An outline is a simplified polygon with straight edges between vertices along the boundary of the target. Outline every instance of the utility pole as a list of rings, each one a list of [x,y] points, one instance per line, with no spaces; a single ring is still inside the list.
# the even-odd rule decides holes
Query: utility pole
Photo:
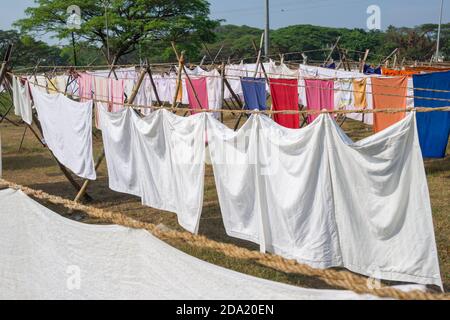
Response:
[[[442,23],[443,5],[443,0],[441,0],[440,12],[440,16],[438,28],[437,41],[436,53],[435,62],[438,62],[439,58],[440,42],[441,25]]]
[[[269,36],[270,28],[269,17],[270,19],[269,10],[269,0],[265,0],[265,11],[266,15],[265,28],[265,54],[266,58],[268,57],[270,53],[269,52],[270,43]]]

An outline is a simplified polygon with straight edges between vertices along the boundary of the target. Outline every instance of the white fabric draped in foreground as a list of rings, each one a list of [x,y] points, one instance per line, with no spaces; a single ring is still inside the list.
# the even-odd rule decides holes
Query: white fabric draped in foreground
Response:
[[[262,299],[266,300],[281,299],[370,299],[375,297],[359,295],[350,291],[305,289],[265,280],[242,274],[210,264],[190,256],[166,244],[145,231],[113,225],[109,226],[88,225],[72,221],[62,217],[29,198],[20,191],[8,189],[0,191],[0,273],[0,299],[184,299]]]
[[[317,267],[343,266],[353,271],[377,278],[442,286],[440,275],[426,178],[417,135],[414,113],[387,130],[356,143],[352,142],[329,115],[321,115],[309,126],[303,129],[287,129],[260,115],[253,115],[237,133],[226,127],[212,117],[207,117],[208,139],[220,204],[226,230],[229,235],[259,243],[262,250],[268,250],[289,258]]]
[[[101,108],[100,111],[103,137],[110,184],[110,188],[116,191],[141,196],[143,204],[155,208],[176,213],[181,226],[193,233],[197,234],[203,201],[205,145],[205,114],[202,113],[191,117],[179,117],[165,110],[158,110],[141,119],[132,109],[128,108],[116,114],[108,112]]]
[[[48,94],[41,91],[35,87],[31,87],[35,108],[36,108],[46,144],[60,162],[74,173],[80,177],[91,180],[96,180],[96,175],[93,158],[92,135],[92,101],[81,103],[72,100],[61,94]]]

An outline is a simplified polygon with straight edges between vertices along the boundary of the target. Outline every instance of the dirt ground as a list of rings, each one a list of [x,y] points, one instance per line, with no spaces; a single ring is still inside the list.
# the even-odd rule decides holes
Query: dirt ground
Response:
[[[25,126],[15,126],[5,120],[0,126],[3,156],[3,177],[8,180],[66,198],[72,199],[76,196],[74,189],[62,174],[48,150],[42,146],[28,129],[20,146]],[[444,159],[434,160],[426,160],[425,164],[433,212],[433,218],[440,263],[441,272],[446,292],[450,287],[450,261],[449,257],[450,231],[450,156]],[[119,212],[129,215],[135,219],[156,224],[163,224],[171,229],[182,230],[177,223],[175,214],[160,211],[142,206],[140,200],[136,197],[117,193],[109,190],[107,176],[106,165],[104,161],[98,171],[98,180],[92,183],[87,191],[95,200],[89,204],[97,207]],[[183,243],[174,242],[170,244],[193,256],[224,267],[259,277],[305,287],[322,288],[332,288],[319,279],[308,277],[283,273],[258,264],[257,262],[230,258],[213,250],[191,247]],[[205,180],[205,189],[204,204],[199,233],[217,241],[225,242],[252,249],[258,250],[257,246],[251,243],[228,237],[224,230],[211,166],[207,166]],[[356,140],[371,135],[371,128],[356,121],[347,120],[342,127],[352,139]],[[79,213],[69,214],[60,208],[51,208],[70,218],[87,223],[108,223],[108,221],[101,221],[93,220]],[[99,154],[102,147],[101,133],[96,130],[94,140],[95,155]],[[227,118],[226,122],[231,128],[235,120]],[[18,121],[17,117],[11,119]]]

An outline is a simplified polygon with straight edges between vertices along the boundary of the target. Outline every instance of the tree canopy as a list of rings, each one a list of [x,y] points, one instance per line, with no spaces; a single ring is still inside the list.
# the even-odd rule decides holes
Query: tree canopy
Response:
[[[309,60],[323,61],[330,51],[319,51],[325,48],[330,48],[335,42],[338,36],[341,36],[340,47],[348,50],[349,57],[356,60],[363,54],[366,49],[370,49],[369,62],[379,63],[381,59],[391,53],[395,48],[399,48],[400,57],[404,57],[409,61],[414,60],[425,61],[430,59],[435,52],[436,46],[437,24],[428,24],[411,28],[398,28],[391,26],[385,31],[368,31],[361,29],[334,28],[309,25],[295,25],[271,31],[271,54],[311,51],[307,53]],[[216,41],[209,46],[212,52],[217,52],[223,43],[225,47],[220,58],[225,59],[229,56],[234,59],[245,57],[254,57],[255,55],[251,40],[258,41],[263,30],[246,26],[223,25],[216,29]],[[441,52],[446,58],[450,57],[450,23],[442,25],[441,36]],[[294,60],[302,60],[301,53],[288,55],[285,59]],[[338,59],[338,55],[336,52],[333,58]]]
[[[425,24],[413,28],[395,27],[391,26],[385,31],[368,31],[361,29],[334,28],[309,25],[295,25],[271,31],[271,52],[275,57],[278,53],[299,52],[286,56],[286,60],[302,60],[301,52],[307,51],[309,61],[323,61],[330,51],[322,50],[333,45],[337,37],[341,35],[340,46],[348,50],[349,57],[357,61],[367,49],[371,49],[368,62],[377,64],[393,50],[399,48],[400,60],[404,57],[409,60],[429,61],[436,49],[437,24]],[[118,24],[112,30],[118,29],[110,34],[110,43],[113,53],[121,53],[121,62],[130,64],[139,63],[140,58],[147,59],[151,62],[174,62],[175,57],[170,44],[171,40],[175,41],[180,48],[186,50],[188,59],[193,62],[198,62],[208,53],[201,44],[206,43],[213,57],[223,47],[217,61],[226,61],[229,57],[234,60],[245,58],[255,59],[252,39],[258,43],[263,30],[249,26],[219,25],[217,21],[207,20],[206,16],[201,28],[197,25],[198,29],[188,29],[183,18],[178,19],[174,15],[172,22],[149,22],[148,26],[154,23],[160,26],[146,36],[136,35],[133,45],[129,45],[129,33]],[[30,33],[19,33],[15,31],[1,31],[0,36],[0,52],[6,42],[16,42],[13,56],[16,65],[25,66],[35,65],[39,57],[46,59],[49,65],[68,64],[72,61],[72,45],[66,45],[61,48],[50,46],[43,42],[34,40]],[[104,17],[97,7],[97,18],[84,17],[89,21],[84,23],[79,34],[82,38],[77,41],[78,60],[80,64],[106,64],[105,55],[99,54],[99,48],[104,48],[105,44],[93,31],[83,30],[93,21],[98,20],[100,32],[104,32]],[[18,22],[24,32],[37,32],[45,30],[56,32],[60,38],[68,36],[70,31],[65,28],[62,20],[58,27],[45,27],[43,21],[54,19],[54,14],[44,14],[50,7],[39,13],[29,11],[28,18]],[[441,26],[441,52],[447,60],[450,56],[450,22]],[[31,26],[35,15],[40,16],[41,25]],[[62,0],[36,0],[40,2],[54,5]],[[206,1],[198,1],[205,5],[203,15],[209,10]],[[110,13],[108,19],[116,15],[122,16],[124,14]],[[78,1],[86,4],[92,0]],[[115,20],[110,20],[110,25],[115,25]],[[340,58],[336,52],[332,58]],[[66,10],[61,9],[61,18]],[[179,3],[183,1],[171,1]]]
[[[8,43],[13,43],[14,45],[13,49],[12,62],[14,66],[31,66],[36,65],[39,61],[54,65],[52,64],[60,65],[66,64],[71,60],[61,55],[61,51],[58,47],[50,46],[46,42],[36,40],[32,37],[28,35],[20,35],[17,31],[13,30],[4,31],[0,30],[0,52],[2,59]]]
[[[19,20],[15,24],[22,32],[51,33],[61,39],[68,38],[73,31],[82,39],[92,44],[100,44],[104,51],[108,46],[112,56],[121,57],[135,51],[140,43],[157,43],[173,41],[198,47],[202,41],[208,42],[214,39],[214,28],[218,26],[219,22],[209,18],[209,3],[205,0],[113,0],[106,1],[92,0],[74,0],[69,3],[64,0],[35,0],[37,6],[26,9],[26,18]],[[67,9],[69,4],[80,6],[82,23],[80,30],[69,30],[66,23],[69,16]],[[107,3],[107,11],[103,4]]]

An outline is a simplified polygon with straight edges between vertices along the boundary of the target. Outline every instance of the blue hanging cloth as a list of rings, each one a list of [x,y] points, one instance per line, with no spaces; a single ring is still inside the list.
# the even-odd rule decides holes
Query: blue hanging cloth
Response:
[[[378,68],[373,68],[372,66],[365,64],[363,69],[363,73],[366,74],[377,74],[381,75],[382,74],[382,70],[381,66],[377,67]]]
[[[262,110],[266,110],[266,80],[263,78],[257,78],[245,77],[241,79],[241,83],[243,91],[244,98],[245,104],[245,108],[249,110],[257,109]]]
[[[450,130],[450,112],[437,111],[435,112],[418,112],[416,117],[419,139],[423,157],[430,158],[441,158],[445,156]],[[420,98],[431,98],[446,99],[450,100],[450,92],[437,92],[422,90],[423,89],[443,90],[450,91],[450,71],[445,72],[439,72],[417,75],[413,75],[414,93],[414,102],[416,107],[425,107],[432,108],[450,106],[450,101],[429,100]]]

